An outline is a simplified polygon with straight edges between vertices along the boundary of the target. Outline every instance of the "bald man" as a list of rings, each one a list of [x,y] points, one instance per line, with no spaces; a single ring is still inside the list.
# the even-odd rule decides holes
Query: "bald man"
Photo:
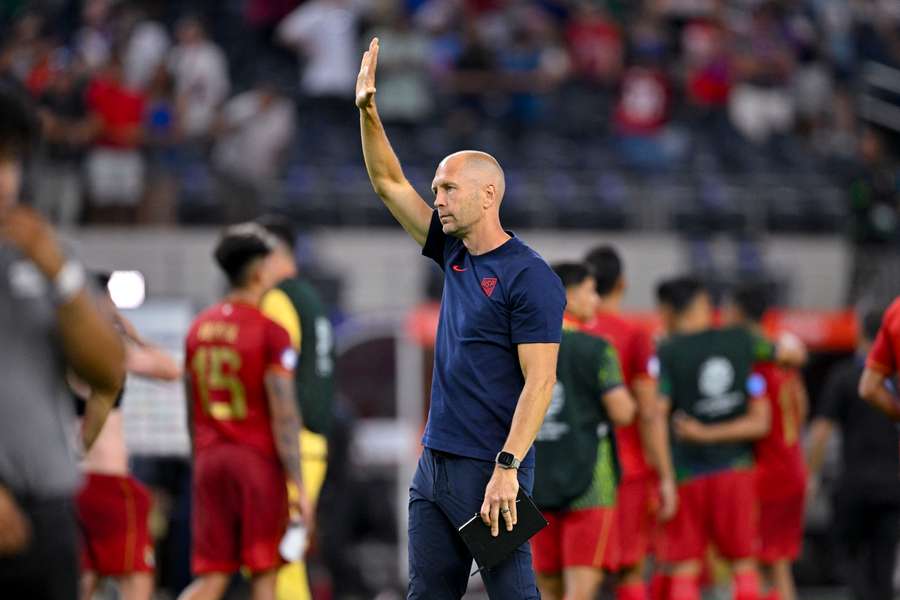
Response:
[[[424,448],[409,493],[409,599],[446,600],[464,596],[473,558],[458,535],[458,528],[477,513],[495,536],[501,527],[511,531],[517,524],[516,497],[520,487],[530,493],[533,482],[534,453],[531,448],[554,391],[558,347],[566,296],[559,279],[539,255],[500,225],[499,211],[505,189],[503,170],[493,156],[470,150],[449,155],[439,163],[432,184],[433,210],[409,184],[388,141],[375,105],[375,73],[379,49],[376,37],[363,57],[356,93],[366,167],[375,190],[404,229],[444,271],[445,281],[436,345],[430,412],[423,440]],[[501,564],[482,575],[491,600],[525,600],[538,598],[528,544],[523,545]]]

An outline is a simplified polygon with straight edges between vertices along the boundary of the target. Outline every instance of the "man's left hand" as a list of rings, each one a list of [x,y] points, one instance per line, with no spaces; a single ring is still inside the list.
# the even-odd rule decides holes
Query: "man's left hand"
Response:
[[[480,516],[485,524],[491,527],[491,533],[493,537],[499,536],[500,518],[502,514],[507,531],[511,531],[517,522],[516,500],[519,488],[518,473],[516,469],[506,469],[496,466],[493,474],[486,487],[484,499],[480,512]]]

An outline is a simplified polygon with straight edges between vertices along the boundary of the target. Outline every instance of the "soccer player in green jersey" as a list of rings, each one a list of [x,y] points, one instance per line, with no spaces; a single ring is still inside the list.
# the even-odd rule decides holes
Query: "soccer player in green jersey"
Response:
[[[612,425],[625,426],[634,420],[636,404],[624,383],[617,352],[609,342],[581,331],[586,321],[594,318],[599,302],[595,280],[586,265],[564,262],[553,267],[565,287],[567,300],[557,367],[557,381],[545,420],[537,436],[534,498],[550,525],[532,539],[533,560],[542,597],[548,600],[593,600],[603,580],[604,569],[616,570],[618,566],[614,555],[617,547],[610,542],[614,519],[618,468],[616,464]]]
[[[753,464],[753,441],[766,435],[770,426],[770,410],[765,398],[765,379],[751,374],[755,362],[776,360],[777,346],[742,327],[713,329],[713,309],[710,297],[699,281],[689,278],[680,278],[664,283],[665,303],[670,314],[671,335],[659,348],[660,392],[673,415],[673,458],[679,485],[679,509],[674,519],[665,525],[658,552],[661,560],[671,566],[671,579],[667,597],[671,600],[700,600],[698,577],[708,544],[714,543],[722,556],[730,562],[734,575],[734,600],[759,600],[759,586],[756,561],[758,534],[758,510]]]

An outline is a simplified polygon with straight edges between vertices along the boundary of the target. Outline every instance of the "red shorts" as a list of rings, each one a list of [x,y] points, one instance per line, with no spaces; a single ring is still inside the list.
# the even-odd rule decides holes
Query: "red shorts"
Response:
[[[658,483],[654,474],[640,477],[623,479],[620,483],[617,492],[616,520],[614,530],[614,538],[621,567],[631,567],[640,563],[646,555],[657,524],[656,514],[658,501],[657,494]]]
[[[769,564],[786,559],[791,561],[796,560],[799,555],[802,543],[805,502],[805,493],[778,500],[761,500],[760,505],[760,533],[761,549],[758,557],[762,563]]]
[[[288,522],[287,488],[283,470],[278,460],[263,456],[253,450],[235,445],[220,445],[200,452],[195,459],[192,520],[193,537],[192,546],[192,569],[195,574],[214,573],[233,573],[243,565],[253,572],[264,572],[282,565],[278,549]]]
[[[756,556],[759,548],[758,528],[759,522],[759,507],[757,497],[755,475],[753,469],[737,469],[724,471],[690,480],[679,485],[679,508],[675,517],[664,525],[658,553],[662,562],[673,563],[704,559],[709,543],[714,543],[720,554],[726,559],[735,560]]]
[[[610,543],[614,517],[614,507],[600,507],[569,511],[542,512],[549,524],[531,539],[534,567],[535,571],[542,574],[556,574],[569,567],[583,567],[604,568],[610,570],[616,570],[615,550]]]
[[[152,572],[154,568],[154,551],[148,525],[151,497],[145,487],[132,477],[87,473],[85,482],[76,499],[78,517],[83,536],[82,566],[84,570],[94,572],[102,576],[121,575],[138,572]]]

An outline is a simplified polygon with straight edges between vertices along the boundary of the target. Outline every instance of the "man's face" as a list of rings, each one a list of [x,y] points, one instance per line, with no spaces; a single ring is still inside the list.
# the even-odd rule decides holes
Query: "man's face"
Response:
[[[463,168],[464,160],[457,158],[449,158],[441,162],[437,169],[432,185],[432,190],[435,195],[434,205],[441,220],[443,232],[448,235],[459,237],[464,235],[483,218],[485,211],[482,201],[482,193],[477,182],[471,177],[466,175]]]
[[[600,299],[596,291],[596,282],[594,277],[587,277],[581,283],[571,286],[566,289],[567,302],[566,311],[581,321],[589,321],[595,314],[599,305]]]
[[[0,158],[0,217],[17,203],[20,191],[22,170],[20,161],[6,158]]]

